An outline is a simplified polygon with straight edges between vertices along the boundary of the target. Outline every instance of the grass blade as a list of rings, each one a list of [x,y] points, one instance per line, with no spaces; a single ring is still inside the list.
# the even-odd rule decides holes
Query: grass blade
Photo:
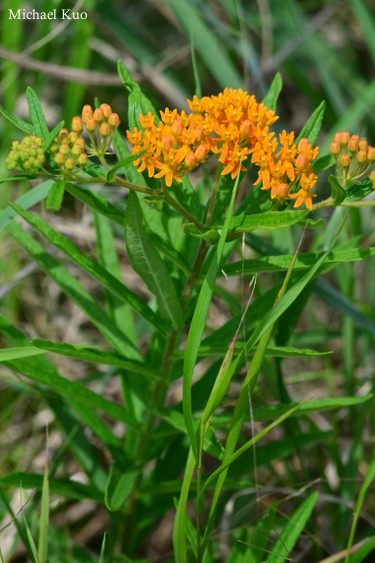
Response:
[[[103,335],[114,347],[121,354],[123,349],[124,341],[132,346],[132,344],[125,335],[116,328],[111,320],[103,310],[99,307],[97,302],[87,293],[77,279],[62,266],[60,262],[47,253],[43,247],[37,242],[17,224],[13,222],[6,228],[17,241],[39,265],[61,288],[86,314],[97,327]],[[134,348],[134,357],[139,357],[138,353]]]
[[[43,480],[41,504],[40,526],[39,533],[38,552],[40,563],[48,563],[48,539],[49,517],[49,483],[48,468],[48,464],[46,461]]]
[[[131,360],[107,350],[102,350],[97,347],[92,347],[81,345],[75,345],[67,343],[62,343],[39,339],[34,339],[33,344],[42,350],[63,355],[85,361],[93,363],[115,366],[126,370],[132,373],[142,376],[151,381],[155,381],[161,377],[155,370],[143,363],[135,360]]]
[[[160,329],[160,320],[138,295],[127,288],[121,281],[102,266],[79,251],[66,237],[49,226],[47,222],[14,204],[9,202],[10,206],[26,221],[38,232],[43,236],[57,248],[70,258],[92,277],[97,280],[106,288],[122,301],[130,305],[144,318],[156,327]],[[129,356],[134,352],[134,344],[131,345],[132,350],[128,349],[126,351]]]
[[[24,347],[20,347],[4,349],[0,350],[0,363],[17,359],[39,355],[45,353],[45,351],[39,349],[32,346],[26,346]]]
[[[349,563],[351,559],[351,550],[353,543],[358,521],[365,498],[366,493],[372,482],[375,478],[375,453],[374,453],[369,464],[365,479],[359,493],[356,505],[355,507],[353,521],[351,527],[347,546],[347,550],[345,558],[345,563]]]
[[[267,563],[282,563],[290,559],[290,555],[299,537],[302,533],[312,513],[318,497],[318,493],[315,492],[309,496],[293,514],[284,528],[281,532],[280,536],[273,546],[270,553],[267,554]]]
[[[186,510],[190,486],[195,466],[195,458],[192,449],[190,448],[186,465],[185,472],[175,518],[173,530],[173,539],[174,555],[177,563],[186,563],[187,559],[187,553],[186,549],[187,545],[186,538]]]
[[[47,197],[49,192],[54,184],[54,181],[49,180],[40,184],[36,187],[28,191],[16,200],[14,203],[23,209],[26,209],[38,203]],[[17,212],[8,205],[4,210],[0,211],[0,229],[2,229],[8,225],[17,215]]]
[[[221,261],[229,227],[232,216],[237,189],[239,181],[239,173],[234,185],[231,199],[225,223],[215,252],[207,274],[203,282],[195,308],[188,335],[186,346],[183,371],[183,410],[186,424],[195,458],[197,459],[198,449],[193,420],[191,397],[191,391],[193,375],[199,348],[205,326],[209,308],[217,275]]]

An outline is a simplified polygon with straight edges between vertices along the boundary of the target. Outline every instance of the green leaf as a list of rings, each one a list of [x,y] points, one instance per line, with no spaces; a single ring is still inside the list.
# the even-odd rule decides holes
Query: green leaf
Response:
[[[208,244],[212,245],[216,245],[220,238],[220,234],[216,228],[208,228],[204,230],[199,229],[194,223],[183,223],[182,227],[185,232],[189,235],[199,239],[205,240]]]
[[[281,228],[287,228],[293,225],[306,225],[308,227],[314,227],[322,225],[322,220],[318,220],[306,219],[310,211],[306,210],[295,211],[293,210],[285,210],[283,211],[268,211],[258,214],[234,216],[231,221],[229,228],[229,238],[231,239],[235,236],[240,237],[242,234],[251,232],[258,229],[271,230],[277,230]],[[223,225],[213,225],[205,230],[200,230],[194,224],[188,223],[183,225],[184,231],[193,236],[204,239],[211,244],[216,244],[219,240]]]
[[[312,168],[315,174],[318,175],[329,168],[331,168],[335,163],[334,157],[333,156],[329,154],[321,157],[315,160],[312,164]]]
[[[35,134],[34,129],[32,125],[17,117],[13,115],[9,112],[0,104],[0,113],[8,120],[19,129],[28,134],[29,135],[33,135]]]
[[[315,492],[309,496],[293,514],[289,519],[283,530],[281,531],[277,540],[274,544],[271,550],[267,555],[267,563],[282,563],[290,560],[290,554],[303,531],[312,513],[318,498],[318,493]]]
[[[328,251],[311,267],[307,273],[288,290],[286,292],[278,301],[265,317],[263,321],[254,331],[247,344],[247,348],[252,348],[276,321],[292,304],[302,292],[305,287],[309,284],[318,273],[325,261],[330,251]]]
[[[362,404],[372,399],[372,393],[361,397],[350,397],[326,398],[308,401],[300,405],[294,416],[301,416],[312,412],[336,409],[355,406],[359,404]],[[254,420],[258,421],[271,420],[281,415],[294,407],[296,403],[286,403],[278,405],[261,407],[254,407],[253,412]]]
[[[176,563],[186,563],[187,559],[186,542],[186,522],[187,504],[190,486],[195,466],[195,458],[192,449],[190,447],[187,461],[179,499],[173,529],[173,546]]]
[[[151,381],[157,380],[162,376],[146,364],[132,359],[128,359],[113,352],[106,350],[101,350],[97,347],[92,347],[81,345],[77,345],[65,343],[53,342],[48,340],[36,339],[32,343],[41,351],[46,351],[63,355],[81,360],[99,364],[115,366],[126,370],[132,373],[137,374]],[[25,350],[25,348],[21,348],[18,350]],[[19,349],[10,349],[14,351]]]
[[[346,194],[345,201],[357,201],[361,200],[374,192],[374,188],[372,182],[368,177],[360,182],[356,183],[355,185],[351,186],[346,190]]]
[[[225,277],[245,275],[251,275],[257,272],[261,272],[280,271],[287,270],[294,255],[287,254],[287,255],[266,256],[258,259],[240,261],[229,264],[225,267]],[[368,248],[356,248],[345,250],[333,250],[329,252],[326,261],[326,266],[333,266],[340,263],[355,262],[364,260],[375,256],[375,246]],[[307,253],[300,253],[297,257],[294,268],[294,270],[302,270],[311,268],[323,255],[323,252],[309,252]]]
[[[350,563],[360,563],[366,558],[368,554],[375,550],[375,535],[374,537],[369,538],[362,543],[360,547],[356,547],[356,551],[354,553],[352,548],[352,553],[350,557]]]
[[[183,324],[183,314],[173,281],[165,264],[158,254],[144,228],[141,208],[137,196],[133,191],[129,193],[126,212],[125,227],[125,238],[128,255],[132,266],[146,284],[149,289],[157,298],[165,318],[169,319],[176,328]]]
[[[33,346],[26,346],[24,347],[20,347],[4,349],[0,349],[0,363],[10,361],[16,359],[34,356],[39,355],[45,353],[45,352]]]
[[[35,543],[28,525],[24,513],[22,519],[23,520],[23,524],[25,528],[29,546],[31,551],[33,563],[41,563],[39,559]]]
[[[231,223],[229,228],[229,232],[243,233],[247,233],[257,229],[263,229],[276,230],[298,224],[310,226],[314,227],[322,224],[321,220],[316,221],[310,219],[306,219],[310,211],[306,210],[285,210],[283,211],[268,211],[260,214],[236,216],[232,218]],[[218,229],[223,228],[220,226],[215,227]]]
[[[58,123],[48,135],[48,136],[44,142],[43,147],[43,151],[47,151],[52,143],[59,133],[62,128],[64,127],[65,123],[63,120]]]
[[[280,93],[282,89],[282,78],[281,73],[277,72],[274,77],[270,87],[266,95],[263,100],[264,105],[269,109],[276,110],[276,104]]]
[[[36,230],[57,248],[79,265],[86,272],[123,301],[127,303],[135,309],[140,315],[151,323],[160,330],[160,320],[155,314],[143,301],[140,297],[130,290],[118,279],[111,274],[102,266],[79,251],[67,238],[50,227],[47,222],[14,204],[10,203],[10,206],[26,221]],[[131,348],[135,349],[133,343]],[[126,353],[130,353],[128,349]]]
[[[48,539],[49,517],[49,484],[48,467],[48,463],[46,463],[44,472],[43,481],[42,491],[41,506],[41,512],[39,524],[39,533],[38,552],[40,563],[48,563]]]
[[[31,207],[45,198],[48,194],[50,190],[54,183],[53,181],[49,180],[42,183],[27,192],[17,199],[15,203],[20,207],[24,209]],[[17,216],[17,212],[9,206],[0,212],[0,229],[5,227]]]
[[[304,403],[298,403],[284,413],[256,435],[244,444],[228,457],[224,458],[221,464],[206,480],[197,498],[196,510],[200,512],[202,511],[203,507],[204,492],[208,485],[214,481],[221,474],[226,472],[227,468],[231,465],[244,453],[276,427],[298,410]]]
[[[69,499],[78,500],[90,499],[101,502],[103,499],[101,495],[96,491],[95,487],[89,486],[67,478],[53,478],[49,477],[49,485],[50,493],[55,494]],[[0,477],[0,484],[6,487],[19,487],[22,483],[22,488],[29,489],[36,489],[42,492],[44,479],[42,475],[29,472],[19,472],[15,471]]]
[[[40,137],[45,141],[49,138],[49,133],[44,114],[39,101],[36,94],[31,87],[27,87],[26,92],[26,96],[29,112],[30,118],[35,134]]]
[[[332,193],[331,191],[331,196],[333,199],[335,205],[339,205],[345,198],[346,194],[345,191],[339,183],[334,175],[330,175],[328,178],[329,184],[330,182]]]
[[[113,231],[113,225],[109,219],[93,210],[92,211],[96,236],[96,247],[99,262],[105,270],[121,281],[122,277]],[[107,289],[105,289],[105,299],[107,312],[119,328],[128,335],[129,339],[134,343],[136,342],[133,314],[129,305]]]
[[[19,175],[17,176],[12,176],[1,179],[0,180],[0,184],[5,183],[10,183],[16,181],[20,181],[29,180],[33,178],[33,176],[29,175]]]
[[[346,555],[345,559],[345,563],[349,563],[351,560],[351,550],[353,543],[357,525],[365,499],[367,491],[375,477],[375,453],[373,453],[371,460],[368,467],[365,479],[361,487],[356,504],[354,512],[353,520],[350,531],[349,536]]]
[[[119,76],[124,86],[129,93],[128,100],[128,121],[129,129],[132,131],[135,127],[140,128],[139,119],[139,115],[150,113],[155,116],[155,124],[159,121],[158,115],[149,99],[144,94],[139,86],[132,78],[130,74],[121,60],[119,60],[117,65]]]
[[[104,533],[103,539],[101,547],[99,559],[99,563],[105,563],[105,555],[106,537],[106,533]]]
[[[58,211],[60,210],[62,203],[65,189],[65,185],[66,181],[63,179],[55,183],[51,188],[47,196],[46,203],[46,210]]]
[[[53,390],[68,401],[71,400],[78,402],[88,408],[97,409],[103,412],[116,420],[120,420],[134,430],[138,432],[139,424],[129,414],[124,408],[117,404],[88,389],[79,383],[66,379],[55,372],[42,370],[29,362],[22,360],[13,360],[6,363],[15,371],[21,373],[26,377]]]
[[[67,182],[64,189],[81,202],[87,204],[88,206],[122,226],[124,223],[124,214],[116,207],[104,198],[96,194],[89,190]]]
[[[23,543],[27,551],[28,555],[31,561],[34,558],[33,553],[25,528],[21,523],[21,522],[14,512],[11,506],[8,501],[7,497],[0,486],[0,498],[13,522],[16,529],[19,537]],[[20,481],[15,485],[19,488],[21,484]],[[0,484],[2,479],[0,478]]]
[[[117,70],[121,81],[124,86],[130,91],[132,84],[136,84],[133,80],[129,72],[126,68],[122,60],[118,60],[117,65]]]
[[[111,465],[105,491],[105,503],[108,510],[115,512],[119,510],[132,490],[135,481],[139,472],[139,469],[129,463],[126,463],[122,461],[116,461]]]
[[[225,223],[223,227],[217,247],[212,258],[210,266],[202,285],[191,322],[187,340],[183,371],[183,409],[186,426],[188,431],[194,456],[197,459],[198,452],[193,419],[191,393],[193,375],[199,348],[202,338],[212,297],[216,279],[222,258],[227,235],[232,217],[235,199],[239,182],[239,174],[238,174],[234,185],[231,199]]]
[[[14,222],[8,225],[7,229],[10,233],[17,241],[50,277],[57,283],[67,296],[71,298],[97,327],[106,339],[114,346],[117,351],[121,353],[124,341],[128,341],[127,337],[114,326],[112,321],[93,298],[86,292],[82,286],[74,276],[64,268],[60,262],[46,252],[44,248],[36,241],[19,225]]]
[[[324,116],[325,110],[325,101],[323,100],[313,113],[305,124],[298,137],[296,141],[297,144],[301,138],[307,138],[312,146],[316,143],[322,124]]]
[[[96,178],[101,178],[105,184],[107,171],[105,170],[103,166],[94,163],[90,161],[88,161],[88,162],[82,170],[90,176]]]

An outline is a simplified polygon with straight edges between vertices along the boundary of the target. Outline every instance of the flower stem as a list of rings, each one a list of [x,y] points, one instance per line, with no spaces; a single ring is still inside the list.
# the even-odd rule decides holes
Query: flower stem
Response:
[[[218,163],[218,167],[217,168],[213,187],[209,206],[207,214],[206,222],[206,226],[210,225],[212,220],[214,208],[217,197],[221,174],[223,167],[221,163]]]
[[[327,199],[312,205],[312,206],[311,210],[314,211],[318,209],[319,209],[332,206],[334,203],[334,201],[332,197],[327,198]]]
[[[204,225],[198,220],[188,211],[183,207],[172,197],[169,194],[164,181],[162,181],[163,192],[165,201],[179,213],[185,217],[188,221],[194,223],[198,228],[202,230],[204,229]]]

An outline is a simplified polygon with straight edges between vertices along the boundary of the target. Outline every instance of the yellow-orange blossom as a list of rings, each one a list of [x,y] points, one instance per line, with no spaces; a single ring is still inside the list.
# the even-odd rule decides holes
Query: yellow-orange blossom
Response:
[[[268,109],[263,103],[258,104],[254,97],[240,89],[236,90],[227,88],[217,95],[199,99],[195,96],[188,102],[191,113],[167,109],[160,112],[161,121],[157,122],[155,117],[150,113],[138,116],[141,129],[135,128],[132,132],[127,130],[127,136],[132,146],[132,154],[142,153],[134,162],[140,172],[147,170],[149,177],[165,178],[166,186],[171,187],[173,179],[181,183],[181,177],[204,161],[210,153],[215,154],[222,165],[222,175],[231,174],[233,180],[237,175],[241,163],[241,170],[246,170],[245,163],[249,160],[258,167],[258,178],[254,185],[262,184],[262,190],[270,190],[272,200],[276,198],[282,200],[295,199],[294,207],[298,207],[304,202],[307,208],[312,209],[312,196],[311,191],[316,181],[316,176],[312,170],[311,165],[318,153],[318,147],[312,148],[307,139],[301,139],[297,146],[294,142],[294,133],[287,134],[284,130],[279,136],[279,143],[274,133],[268,129],[278,118],[273,110]]]

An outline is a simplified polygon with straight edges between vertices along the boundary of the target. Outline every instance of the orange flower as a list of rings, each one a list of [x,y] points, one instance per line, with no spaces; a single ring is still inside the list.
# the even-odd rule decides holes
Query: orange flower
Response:
[[[297,193],[289,194],[289,197],[296,200],[294,204],[294,208],[299,208],[304,202],[308,209],[312,210],[312,199],[316,194],[312,196],[310,192],[316,182],[316,176],[312,173],[308,176],[304,173],[303,173],[300,180],[300,188]]]
[[[301,139],[297,146],[294,141],[294,132],[288,133],[284,130],[277,139],[274,132],[268,130],[278,118],[273,110],[268,109],[263,103],[258,104],[255,97],[240,89],[227,88],[217,95],[196,97],[187,102],[192,113],[179,112],[168,108],[160,112],[161,121],[155,126],[155,118],[152,114],[140,115],[139,120],[142,129],[135,128],[132,133],[127,132],[128,139],[132,146],[132,154],[141,153],[134,162],[140,172],[146,169],[150,177],[165,178],[165,183],[169,188],[174,180],[181,182],[180,178],[205,160],[210,153],[215,155],[222,166],[221,175],[230,174],[233,179],[237,176],[239,169],[246,171],[246,162],[250,157],[252,163],[258,167],[258,178],[254,185],[262,184],[261,190],[271,190],[271,199],[278,198],[283,201],[289,198],[296,199],[295,208],[305,202],[306,206],[311,205],[310,191],[316,180],[311,164],[318,154],[318,148],[312,148],[307,139]]]

